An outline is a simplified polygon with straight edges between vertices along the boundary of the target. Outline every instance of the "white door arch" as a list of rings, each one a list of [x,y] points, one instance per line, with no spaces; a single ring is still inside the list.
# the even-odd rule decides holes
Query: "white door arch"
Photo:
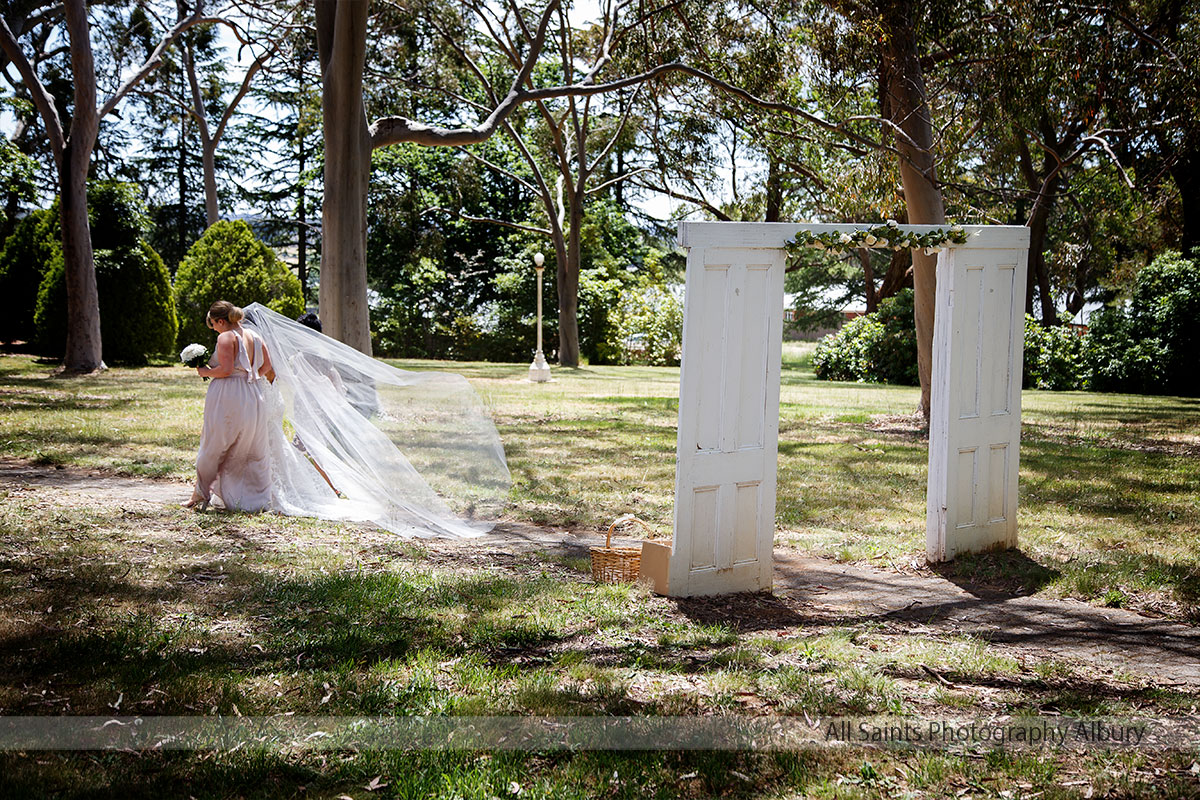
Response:
[[[674,533],[663,579],[656,582],[656,590],[674,597],[769,589],[772,585],[785,246],[799,231],[854,233],[874,226],[847,224],[681,222],[678,243],[688,249],[680,388]],[[1017,226],[965,226],[967,242],[940,251],[938,260],[927,505],[927,557],[932,561],[949,560],[958,554],[1015,546],[1020,423],[1020,392],[1028,228]],[[935,230],[936,226],[900,226],[900,230],[920,235]]]

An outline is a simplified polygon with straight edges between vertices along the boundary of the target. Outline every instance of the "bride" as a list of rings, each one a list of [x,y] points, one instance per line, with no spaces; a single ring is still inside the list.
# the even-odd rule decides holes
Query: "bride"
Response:
[[[256,454],[264,454],[270,481],[267,508],[291,515],[373,523],[401,535],[470,537],[489,531],[506,498],[511,479],[497,431],[478,396],[462,376],[444,373],[417,373],[393,368],[256,303],[246,308],[239,326],[246,336],[263,344],[263,375],[274,382],[243,380],[260,386],[267,433]],[[223,467],[216,492],[228,506],[253,510],[239,494],[232,504],[223,492],[227,478]],[[209,431],[207,400],[204,431]],[[257,365],[250,362],[247,376]]]

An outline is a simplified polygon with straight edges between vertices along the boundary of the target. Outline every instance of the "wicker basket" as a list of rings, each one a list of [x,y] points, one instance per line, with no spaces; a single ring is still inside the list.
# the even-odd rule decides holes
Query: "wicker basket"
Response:
[[[607,583],[634,582],[638,579],[641,556],[641,547],[611,547],[613,530],[619,525],[631,522],[635,522],[642,525],[653,535],[654,531],[647,523],[631,515],[618,518],[608,527],[605,547],[591,547],[592,574],[593,580],[598,583]]]

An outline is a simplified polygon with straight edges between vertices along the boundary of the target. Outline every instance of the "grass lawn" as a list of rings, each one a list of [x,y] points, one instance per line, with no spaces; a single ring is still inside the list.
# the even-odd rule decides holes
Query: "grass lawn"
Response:
[[[162,506],[80,501],[46,488],[0,492],[0,714],[344,714],[348,715],[937,714],[1070,713],[1171,715],[1196,711],[1193,696],[1129,676],[1096,673],[1083,665],[997,655],[981,637],[925,635],[819,616],[791,625],[752,624],[753,606],[718,624],[686,603],[651,596],[642,588],[591,585],[581,559],[473,545],[414,544],[372,530],[272,515],[196,514]],[[1200,797],[1194,753],[931,753],[844,748],[783,753],[308,752],[0,754],[0,796],[366,797],[939,797]],[[1021,591],[1068,596],[1196,622],[1200,617],[1200,401],[1075,393],[1025,392],[1019,553],[959,560],[957,574]],[[496,416],[515,481],[508,516],[515,521],[594,531],[630,510],[666,532],[670,530],[678,370],[650,368],[555,369],[552,384],[530,385],[523,365],[402,362],[409,369],[451,369],[468,375]],[[909,564],[923,552],[925,444],[912,418],[915,389],[816,382],[805,347],[788,347],[783,374],[777,546],[884,567]],[[0,456],[124,475],[187,479],[198,443],[204,387],[189,371],[166,365],[65,380],[27,356],[0,356]]]

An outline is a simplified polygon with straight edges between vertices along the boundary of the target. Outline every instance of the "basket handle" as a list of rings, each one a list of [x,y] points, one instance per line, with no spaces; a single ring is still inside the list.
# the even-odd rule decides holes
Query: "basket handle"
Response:
[[[636,522],[645,527],[652,537],[656,533],[652,527],[647,523],[641,520],[632,514],[627,514],[615,519],[608,528],[605,547],[606,549],[611,548],[611,540],[613,531],[617,526],[630,522]]]

